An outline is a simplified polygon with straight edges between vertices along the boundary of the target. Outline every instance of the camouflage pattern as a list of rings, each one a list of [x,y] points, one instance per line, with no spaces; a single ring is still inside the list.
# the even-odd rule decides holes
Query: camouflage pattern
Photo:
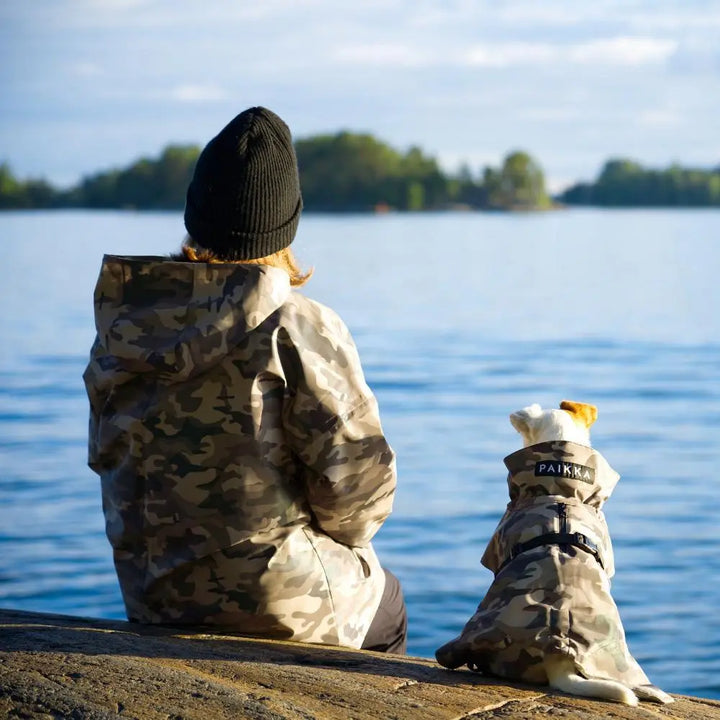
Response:
[[[84,377],[90,402],[89,464],[101,477],[106,529],[129,618],[146,623],[208,625],[235,632],[360,648],[381,599],[385,577],[370,542],[391,510],[396,480],[394,455],[382,433],[376,401],[364,379],[357,352],[346,327],[331,310],[291,290],[286,272],[267,266],[178,262],[166,259],[105,256],[95,292],[96,339]]]
[[[601,508],[620,478],[603,457],[590,447],[562,441],[536,444],[505,457],[511,501],[483,555],[482,563],[495,573],[495,579],[473,617],[467,623],[459,636],[435,651],[439,663],[452,669],[465,664],[486,674],[512,680],[546,684],[547,680],[542,658],[555,654],[572,659],[579,673],[587,678],[616,680],[632,688],[648,684],[647,677],[629,651],[617,608],[610,594],[610,578],[614,573],[614,561],[607,525]],[[597,546],[603,565],[590,553],[571,545],[546,545],[523,552],[507,562],[515,545],[548,533],[582,533]]]

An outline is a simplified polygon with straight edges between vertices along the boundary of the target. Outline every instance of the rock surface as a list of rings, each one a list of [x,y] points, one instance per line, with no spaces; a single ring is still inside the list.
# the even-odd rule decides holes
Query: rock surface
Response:
[[[566,696],[541,687],[501,684],[467,671],[446,671],[430,660],[324,647],[221,635],[191,634],[175,630],[140,626],[123,622],[0,610],[0,717],[89,719],[134,718],[141,720],[239,719],[264,720],[357,720],[425,719],[480,720],[484,718],[535,719],[545,716],[578,720],[673,718],[720,720],[720,702],[676,695],[676,702],[666,706],[644,703],[638,708]]]

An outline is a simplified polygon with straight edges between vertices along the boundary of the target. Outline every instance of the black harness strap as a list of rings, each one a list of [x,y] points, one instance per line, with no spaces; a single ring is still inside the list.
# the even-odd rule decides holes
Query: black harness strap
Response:
[[[499,573],[503,568],[520,554],[545,545],[571,545],[579,548],[593,555],[602,568],[604,569],[602,558],[596,545],[586,536],[580,533],[547,533],[525,542],[516,544],[511,550],[510,555],[502,564],[498,570]]]

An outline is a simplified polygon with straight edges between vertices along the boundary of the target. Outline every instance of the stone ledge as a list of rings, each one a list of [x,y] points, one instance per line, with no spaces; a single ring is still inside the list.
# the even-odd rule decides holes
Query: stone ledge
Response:
[[[480,720],[484,718],[535,719],[545,715],[581,720],[670,718],[700,720],[720,720],[720,702],[680,696],[669,707],[646,703],[637,708],[566,696],[541,687],[501,684],[467,671],[446,671],[430,660],[327,647],[222,635],[193,634],[126,623],[0,609],[0,716],[11,718],[68,718],[87,720],[134,718],[141,720],[239,720],[394,720]]]

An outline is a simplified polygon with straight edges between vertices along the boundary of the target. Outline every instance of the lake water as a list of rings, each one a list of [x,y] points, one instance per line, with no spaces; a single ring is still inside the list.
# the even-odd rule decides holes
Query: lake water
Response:
[[[653,681],[668,691],[720,698],[720,537],[718,522],[720,391],[720,211],[610,211],[574,210],[534,215],[456,214],[361,216],[304,216],[294,247],[302,263],[316,267],[305,293],[336,308],[355,335],[368,380],[379,399],[384,428],[398,455],[399,481],[395,511],[374,542],[382,560],[403,581],[410,618],[409,653],[432,658],[435,648],[455,635],[472,613],[492,578],[479,559],[507,501],[503,457],[521,446],[507,414],[534,401],[553,407],[563,398],[595,403],[600,408],[593,443],[623,477],[605,509],[615,546],[617,573],[612,583],[631,649]],[[108,618],[124,617],[103,523],[98,480],[86,467],[87,404],[81,378],[92,339],[92,292],[103,253],[160,254],[176,249],[184,234],[180,213],[38,212],[0,214],[0,240],[5,268],[0,289],[0,606]]]

